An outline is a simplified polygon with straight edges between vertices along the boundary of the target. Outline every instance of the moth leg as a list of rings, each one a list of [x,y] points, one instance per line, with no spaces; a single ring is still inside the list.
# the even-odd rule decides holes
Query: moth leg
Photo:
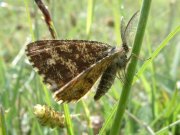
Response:
[[[128,62],[132,56],[138,59],[138,60],[145,61],[144,59],[140,57],[133,53],[132,53],[128,59]],[[152,58],[148,58],[147,60],[151,59]]]
[[[118,76],[118,79],[122,82],[120,83],[124,84],[124,80],[123,77],[124,79],[121,69],[118,73],[119,78]]]
[[[122,73],[123,71],[124,83],[127,79],[125,68],[123,68]]]

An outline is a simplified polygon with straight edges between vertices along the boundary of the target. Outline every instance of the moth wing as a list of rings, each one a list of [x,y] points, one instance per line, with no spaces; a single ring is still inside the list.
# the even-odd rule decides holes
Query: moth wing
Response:
[[[101,59],[108,55],[108,50],[112,47],[107,44],[106,44],[99,42],[94,41],[74,40],[43,40],[41,41],[36,41],[27,45],[26,52],[27,56],[29,57],[29,61],[32,63],[33,67],[37,69],[39,74],[42,75],[45,83],[50,85],[50,89],[53,91],[59,90],[59,89],[81,73],[82,72]]]
[[[123,27],[125,26],[125,25],[124,24],[125,24],[123,18],[121,22],[122,24],[121,26],[122,30],[121,31],[121,37],[124,44],[125,42],[128,46],[132,46],[132,45],[134,41],[135,35],[137,28],[137,26],[140,14],[139,15],[139,11],[138,11],[133,14],[133,15],[130,19],[126,27]],[[123,24],[124,25],[124,26],[122,26]]]

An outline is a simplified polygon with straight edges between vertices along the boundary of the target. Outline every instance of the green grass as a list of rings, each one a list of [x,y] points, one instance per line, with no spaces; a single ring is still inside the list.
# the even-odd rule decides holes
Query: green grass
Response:
[[[127,104],[131,89],[131,87],[133,80],[134,74],[135,76],[137,62],[137,58],[139,55],[141,48],[144,35],[147,22],[150,8],[151,6],[151,0],[144,0],[142,4],[142,7],[140,12],[140,16],[137,28],[136,36],[135,37],[133,46],[132,51],[132,57],[127,68],[127,75],[126,80],[124,84],[122,89],[122,93],[120,98],[117,110],[112,126],[110,134],[113,135],[118,135],[119,133],[122,120],[123,115],[125,111]]]
[[[51,36],[45,23],[42,19],[42,14],[33,1],[19,0],[15,1],[8,0],[0,3],[0,89],[0,104],[1,108],[0,117],[0,134],[30,134],[34,135],[38,134],[42,135],[55,134],[80,134],[84,133],[91,134],[100,130],[100,135],[109,134],[113,124],[114,117],[117,112],[118,102],[122,92],[122,88],[123,84],[117,79],[109,92],[96,103],[93,99],[95,92],[93,88],[80,102],[61,105],[59,105],[54,101],[50,92],[42,82],[41,77],[35,73],[31,66],[28,62],[24,52],[24,48],[29,42],[40,39],[51,39]],[[131,89],[130,97],[128,97],[126,110],[122,118],[121,126],[119,130],[123,134],[152,134],[165,135],[169,133],[174,134],[180,134],[180,121],[179,117],[180,113],[180,97],[178,83],[180,83],[180,59],[179,55],[180,49],[180,25],[179,8],[180,4],[178,1],[172,2],[162,0],[152,1],[152,2],[141,51],[139,57],[135,75]],[[120,35],[120,19],[123,14],[127,22],[131,15],[141,8],[141,0],[132,4],[132,0],[122,1],[112,0],[112,2],[107,0],[101,1],[96,1],[92,0],[76,2],[77,1],[66,1],[52,0],[48,2],[45,1],[52,15],[54,26],[57,32],[58,39],[84,39],[100,41],[119,47],[121,42]],[[40,125],[35,118],[33,111],[33,106],[37,104],[46,104],[58,111],[66,113],[67,128],[63,129],[56,128],[52,129]],[[113,27],[108,25],[111,20],[115,23]],[[72,119],[69,115],[75,115]]]
[[[8,134],[7,133],[6,124],[4,115],[4,111],[2,107],[0,105],[0,133],[4,135]]]

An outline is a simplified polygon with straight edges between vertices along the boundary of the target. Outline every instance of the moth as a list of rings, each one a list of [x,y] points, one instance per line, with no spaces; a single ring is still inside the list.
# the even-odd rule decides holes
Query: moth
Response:
[[[119,48],[113,47],[108,44],[96,41],[78,40],[41,40],[33,42],[27,45],[26,52],[30,62],[32,65],[43,78],[43,82],[48,85],[50,90],[54,93],[53,97],[54,97],[56,101],[60,103],[65,102],[77,101],[87,93],[92,87],[100,77],[100,80],[94,99],[97,100],[101,97],[109,90],[113,83],[117,73],[120,77],[120,73],[125,70],[127,64],[129,60],[127,56],[129,49],[127,42],[127,37],[134,19],[137,15],[137,11],[131,18],[128,23],[126,28],[123,21],[121,21],[121,32],[122,46]]]

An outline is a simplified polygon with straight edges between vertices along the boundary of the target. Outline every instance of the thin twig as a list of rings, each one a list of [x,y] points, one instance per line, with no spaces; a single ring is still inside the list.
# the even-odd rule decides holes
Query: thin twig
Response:
[[[48,27],[52,37],[54,39],[57,37],[56,34],[55,30],[53,26],[52,20],[50,14],[48,10],[44,4],[41,0],[35,0],[36,3],[39,8],[43,14],[44,16],[45,21]]]

